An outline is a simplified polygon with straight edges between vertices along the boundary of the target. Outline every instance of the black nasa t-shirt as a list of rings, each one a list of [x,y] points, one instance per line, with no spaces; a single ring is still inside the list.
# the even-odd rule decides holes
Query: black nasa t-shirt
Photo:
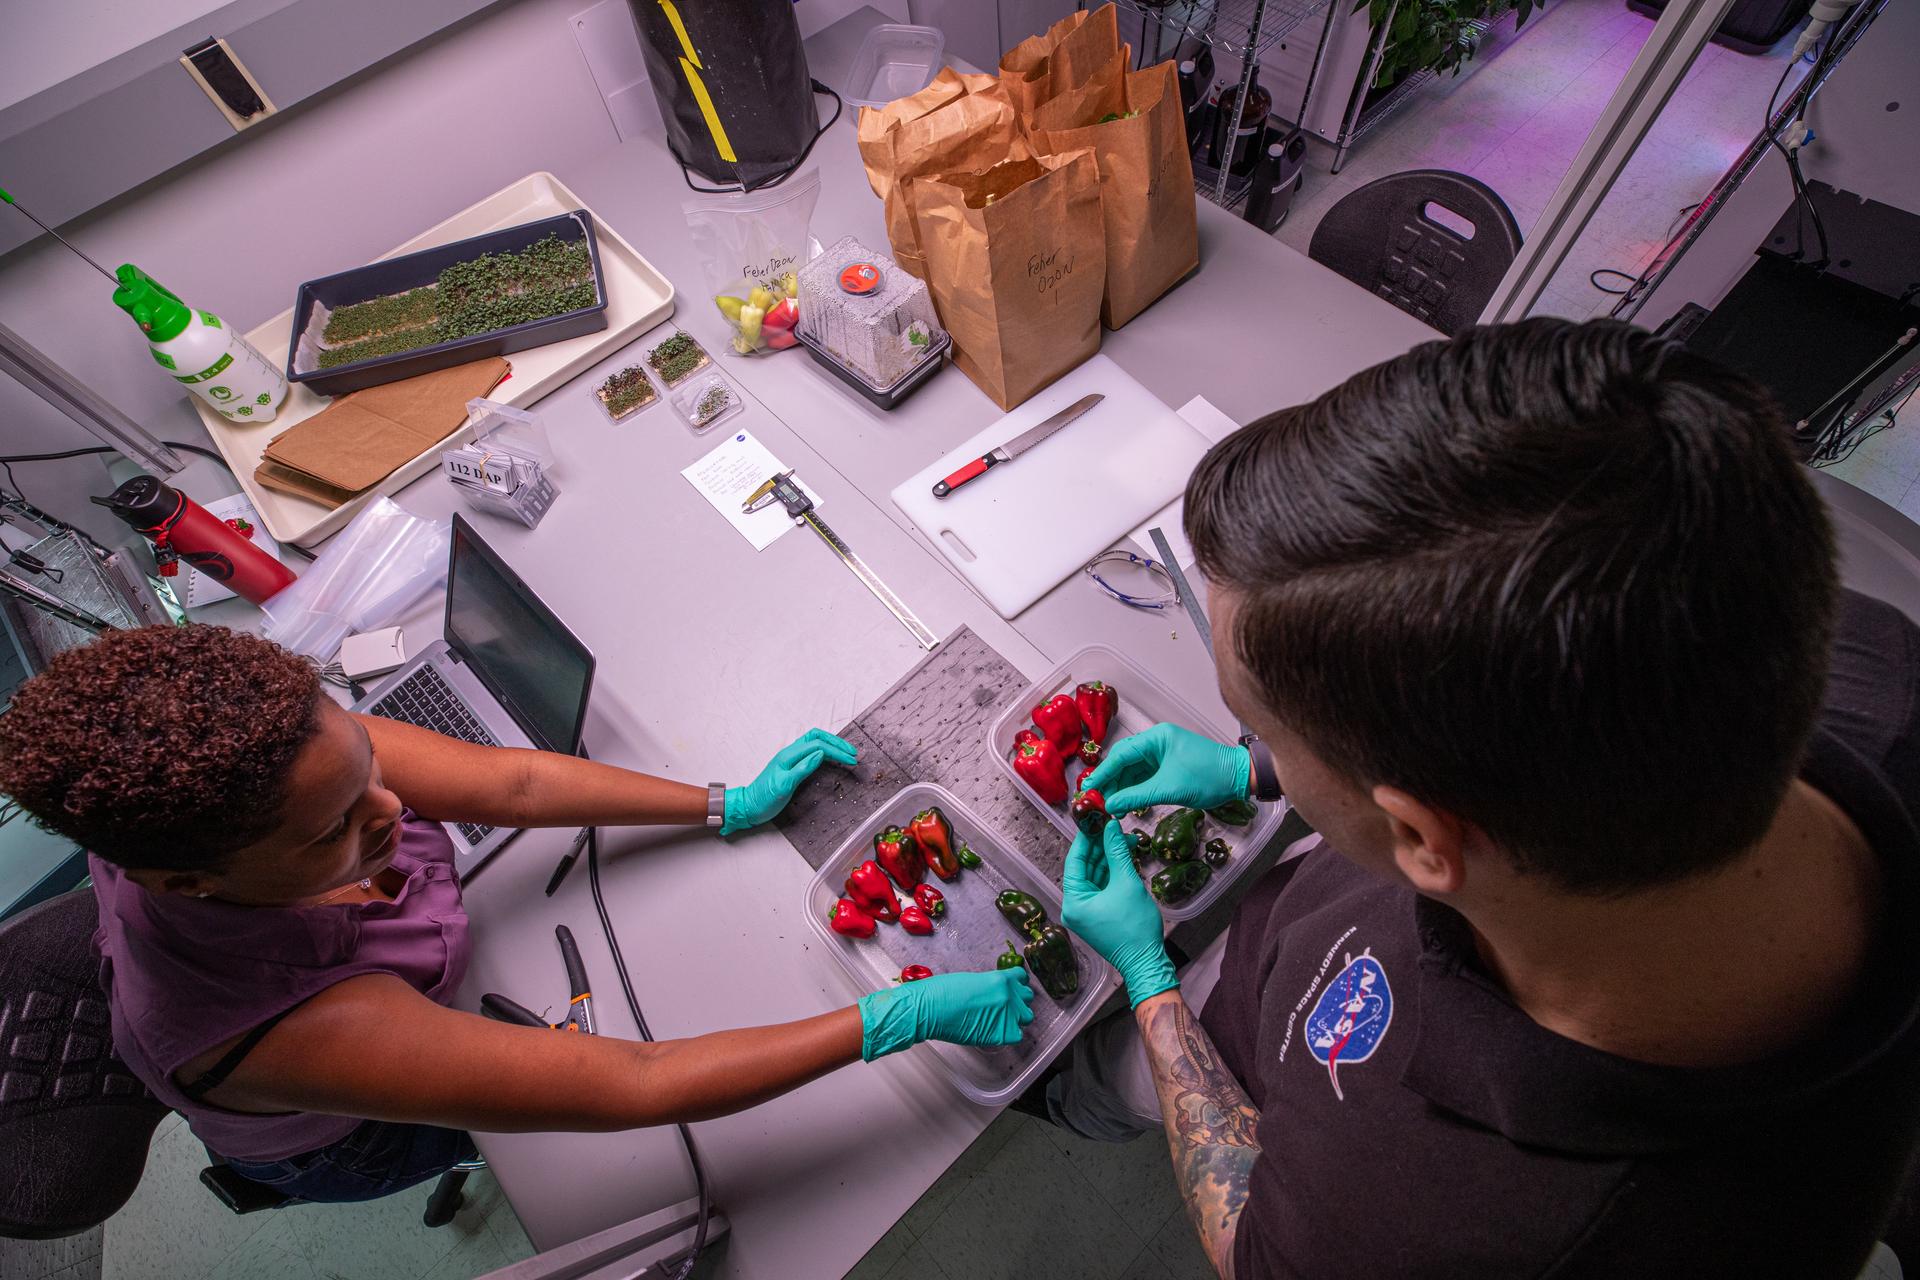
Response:
[[[1252,893],[1236,917],[1221,977],[1203,1012],[1204,1024],[1259,1108],[1262,1151],[1238,1229],[1234,1260],[1239,1277],[1367,1278],[1634,1277],[1855,1277],[1883,1226],[1920,1124],[1920,843],[1920,631],[1889,606],[1850,594],[1844,600],[1827,699],[1802,777],[1848,812],[1884,862],[1887,916],[1859,989],[1818,1039],[1780,1056],[1732,1068],[1682,1069],[1631,1062],[1560,1037],[1530,1020],[1480,966],[1465,921],[1449,908],[1377,879],[1325,848],[1282,868]]]

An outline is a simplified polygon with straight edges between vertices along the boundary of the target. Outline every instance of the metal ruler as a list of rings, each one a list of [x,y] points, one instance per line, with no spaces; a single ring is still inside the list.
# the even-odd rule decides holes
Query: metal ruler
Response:
[[[939,644],[937,638],[912,611],[816,513],[813,501],[792,478],[793,472],[789,470],[775,475],[754,491],[743,505],[743,510],[752,512],[777,499],[796,523],[808,525],[835,553],[878,600],[906,627],[923,649],[932,650]]]

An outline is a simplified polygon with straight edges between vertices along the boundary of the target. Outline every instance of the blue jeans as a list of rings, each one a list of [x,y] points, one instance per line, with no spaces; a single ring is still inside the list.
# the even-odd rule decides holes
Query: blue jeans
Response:
[[[230,1167],[242,1176],[308,1202],[353,1202],[381,1198],[442,1174],[457,1163],[473,1158],[477,1152],[467,1132],[433,1126],[368,1120],[335,1144],[279,1161],[261,1164],[229,1160]]]

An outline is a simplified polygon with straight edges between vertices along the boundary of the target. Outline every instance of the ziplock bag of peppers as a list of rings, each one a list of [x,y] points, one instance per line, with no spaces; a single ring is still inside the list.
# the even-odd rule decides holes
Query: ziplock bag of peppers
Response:
[[[702,256],[705,279],[715,305],[729,326],[733,354],[752,355],[785,349],[797,343],[799,267],[819,250],[810,238],[810,222],[820,189],[818,170],[812,170],[779,184],[750,192],[712,195],[682,202],[694,245]]]

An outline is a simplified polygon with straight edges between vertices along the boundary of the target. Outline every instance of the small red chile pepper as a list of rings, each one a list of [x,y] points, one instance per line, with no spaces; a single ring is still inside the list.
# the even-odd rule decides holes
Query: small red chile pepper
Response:
[[[900,904],[886,875],[878,863],[870,859],[864,862],[849,875],[846,882],[847,896],[883,924],[897,922]]]
[[[1045,803],[1058,805],[1066,801],[1068,792],[1065,777],[1065,759],[1050,741],[1041,740],[1024,744],[1015,749],[1013,763],[1015,772]]]
[[[914,887],[913,894],[914,903],[930,917],[938,918],[944,914],[947,908],[945,897],[941,891],[929,883],[923,883]]]
[[[1090,738],[1082,741],[1078,749],[1078,755],[1081,761],[1090,769],[1099,765],[1105,757],[1104,745],[1095,740]]]
[[[899,922],[902,929],[908,933],[918,935],[927,935],[934,932],[934,925],[928,913],[917,905],[909,905],[901,909]]]
[[[876,931],[875,919],[850,898],[840,898],[827,917],[833,931],[846,936],[860,938],[870,938]]]
[[[939,808],[935,806],[922,811],[913,818],[906,829],[923,855],[927,867],[943,881],[951,881],[960,874],[961,867],[956,855],[952,826]]]
[[[896,981],[903,983],[922,980],[933,976],[933,972],[928,966],[916,964],[904,967]]]
[[[875,856],[879,863],[901,888],[910,890],[924,878],[924,860],[914,838],[899,826],[890,826],[874,838]]]
[[[1097,742],[1104,742],[1117,709],[1117,693],[1113,687],[1101,681],[1092,681],[1079,684],[1074,693],[1075,707],[1083,722],[1087,738]]]
[[[1075,794],[1070,805],[1070,812],[1078,829],[1092,840],[1099,840],[1110,818],[1104,806],[1104,796],[1097,790],[1082,790]]]
[[[1030,742],[1035,742],[1043,740],[1043,735],[1036,729],[1030,726],[1019,729],[1014,736],[1013,743],[1015,748]]]
[[[1033,722],[1045,738],[1062,751],[1073,750],[1082,737],[1083,725],[1080,714],[1072,697],[1062,693],[1033,708],[1030,714]]]

